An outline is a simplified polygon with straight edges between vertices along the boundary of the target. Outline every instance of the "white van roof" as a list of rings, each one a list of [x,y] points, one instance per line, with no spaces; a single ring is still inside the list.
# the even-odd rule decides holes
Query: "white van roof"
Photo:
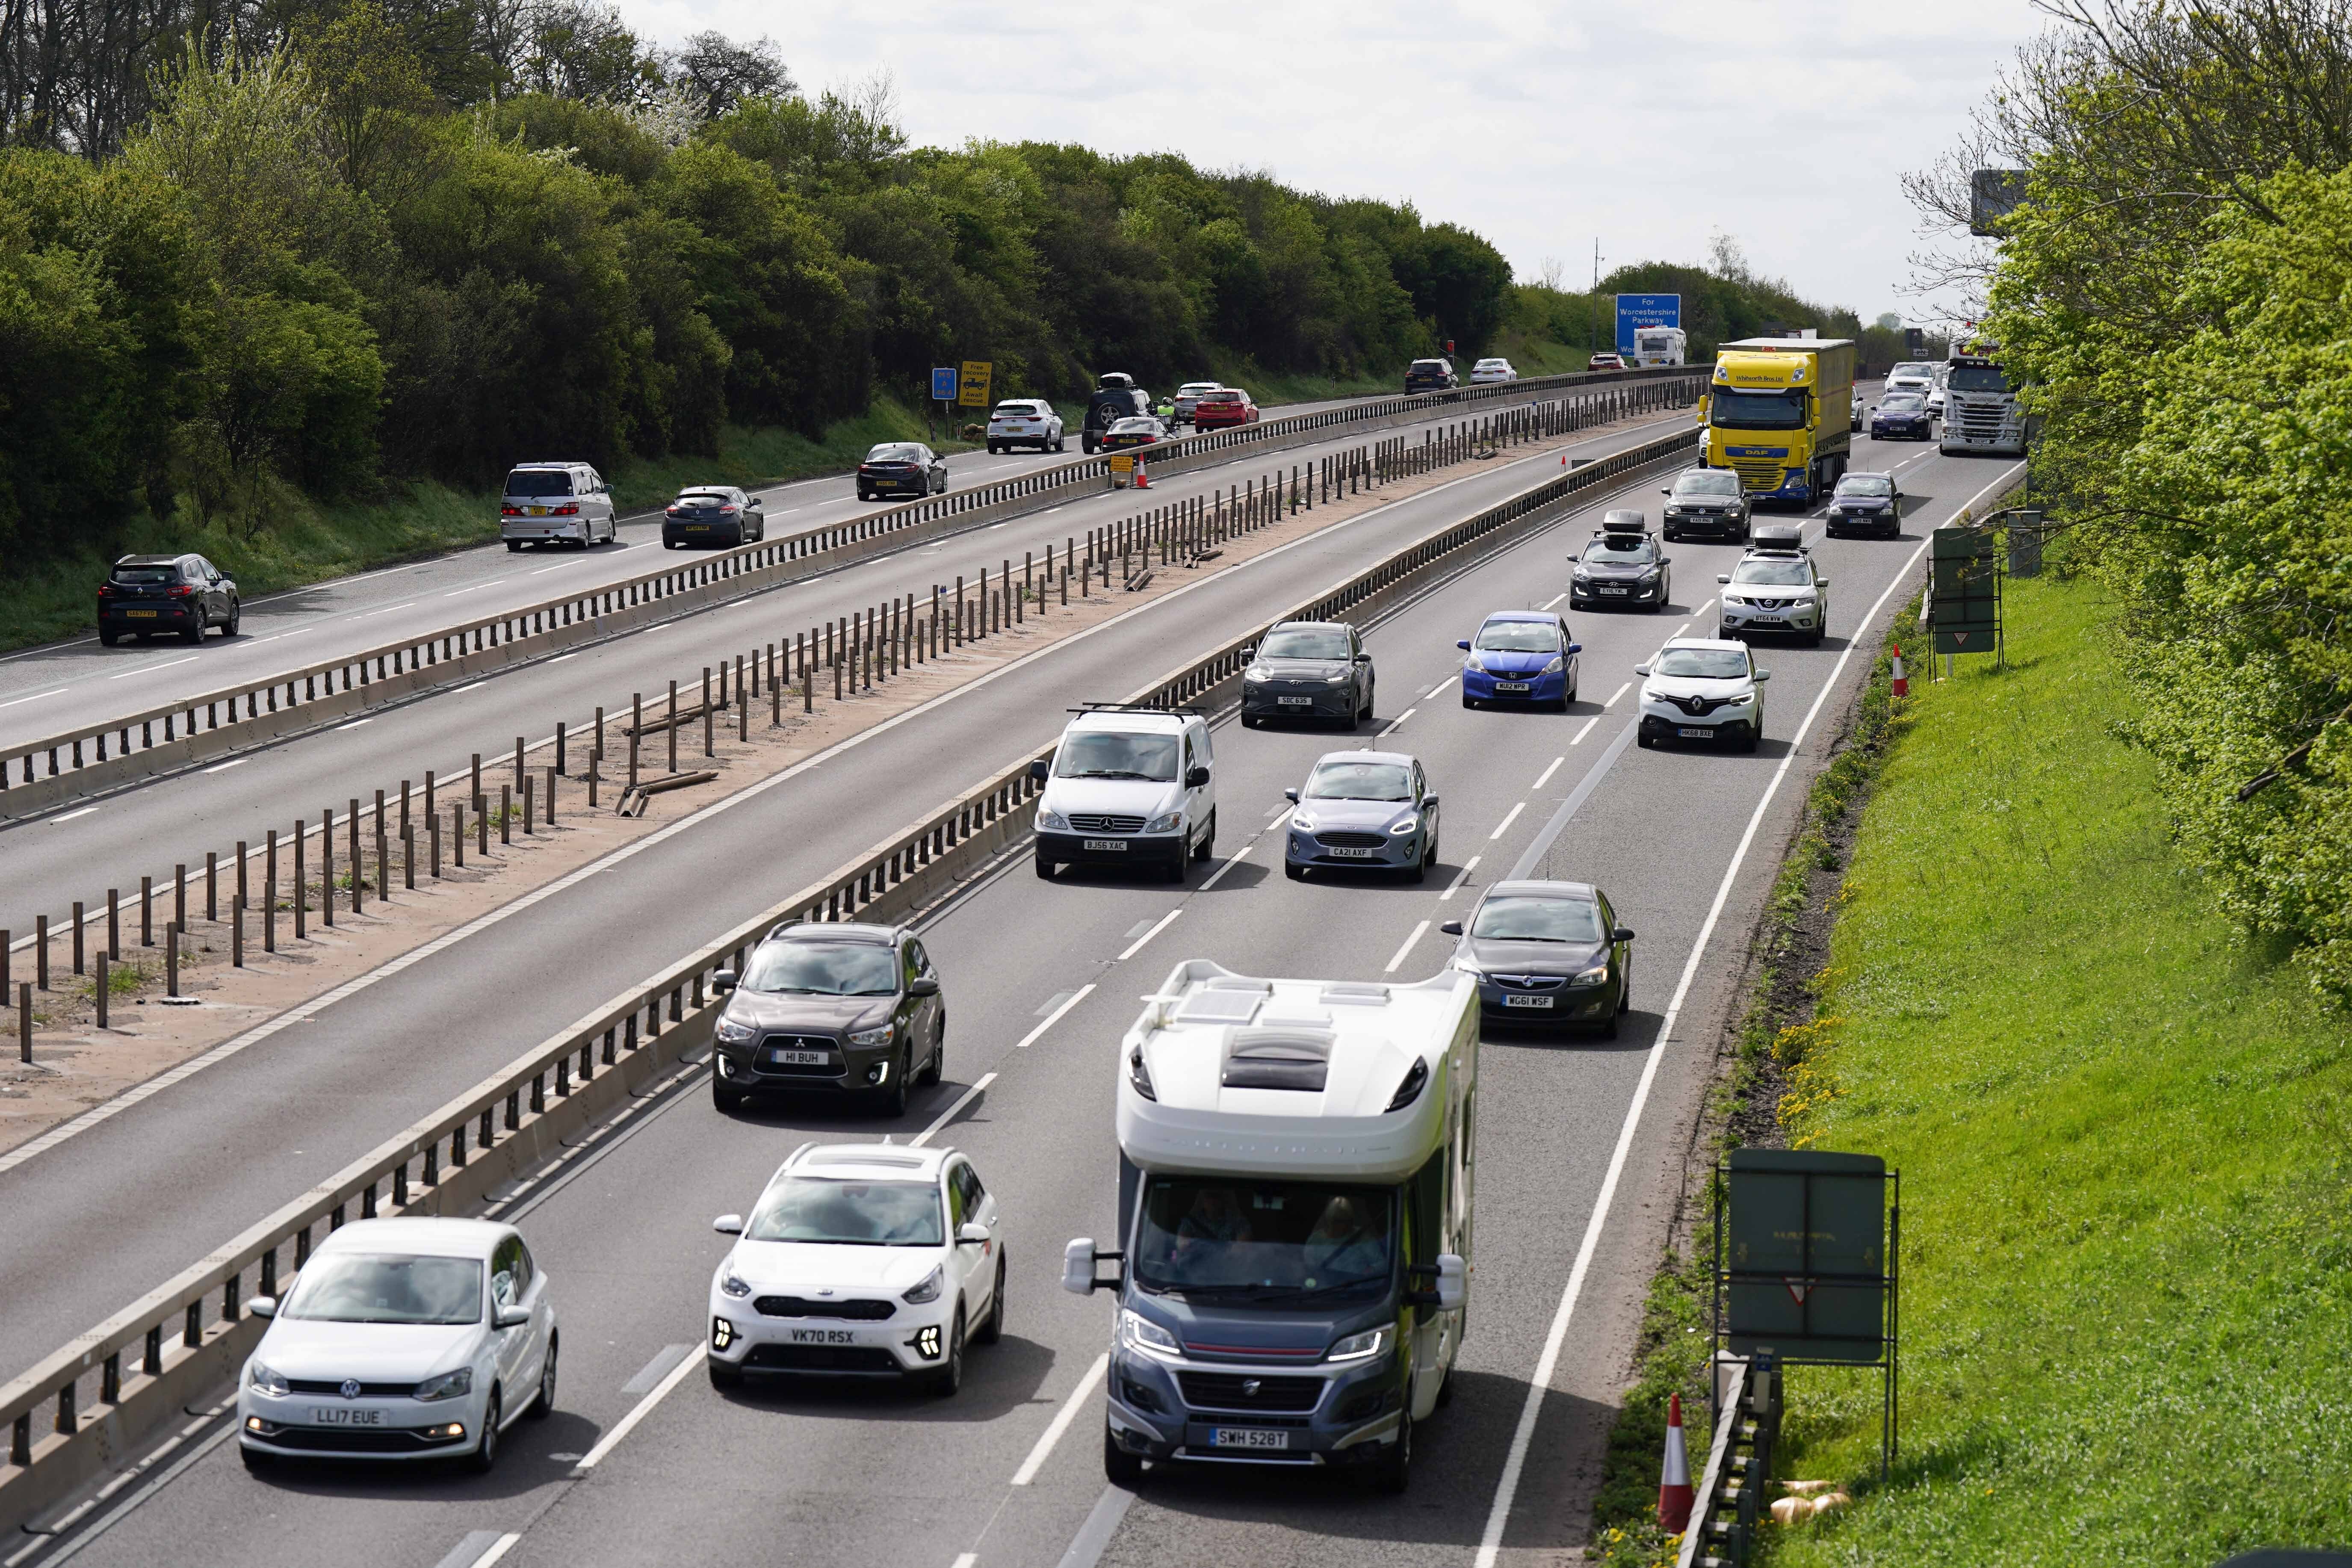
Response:
[[[1177,964],[1120,1043],[1117,1134],[1124,1155],[1141,1170],[1265,1175],[1329,1175],[1400,1181],[1419,1168],[1445,1138],[1449,1110],[1475,1074],[1476,992],[1473,978],[1450,968],[1422,983],[1394,984],[1255,977],[1202,959]],[[1391,1111],[1391,1103],[1418,1080],[1405,1105]]]
[[[1099,730],[1122,732],[1181,730],[1186,724],[1196,721],[1199,716],[1185,712],[1148,710],[1138,708],[1106,708],[1076,714],[1066,730]]]

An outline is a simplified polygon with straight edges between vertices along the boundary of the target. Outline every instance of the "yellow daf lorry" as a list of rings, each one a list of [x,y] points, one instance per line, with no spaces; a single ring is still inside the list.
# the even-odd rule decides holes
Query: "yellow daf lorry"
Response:
[[[1851,451],[1851,402],[1856,352],[1854,341],[1803,337],[1743,339],[1720,345],[1701,416],[1705,424],[1704,464],[1735,471],[1750,500],[1791,501],[1808,507],[1829,495],[1848,464]]]

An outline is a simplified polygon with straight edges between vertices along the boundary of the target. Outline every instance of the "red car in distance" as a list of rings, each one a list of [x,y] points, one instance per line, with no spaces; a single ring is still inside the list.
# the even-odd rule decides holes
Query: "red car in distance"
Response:
[[[1192,422],[1195,430],[1202,432],[1259,422],[1260,410],[1245,390],[1228,387],[1202,393],[1193,410]]]

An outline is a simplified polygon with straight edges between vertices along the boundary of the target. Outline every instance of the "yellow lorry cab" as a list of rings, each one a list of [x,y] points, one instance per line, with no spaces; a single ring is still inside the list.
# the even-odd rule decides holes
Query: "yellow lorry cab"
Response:
[[[1848,465],[1851,449],[1851,401],[1856,350],[1853,341],[1810,338],[1754,338],[1720,344],[1702,417],[1706,425],[1704,464],[1739,474],[1743,489],[1752,499],[1787,500],[1807,507],[1829,494]]]

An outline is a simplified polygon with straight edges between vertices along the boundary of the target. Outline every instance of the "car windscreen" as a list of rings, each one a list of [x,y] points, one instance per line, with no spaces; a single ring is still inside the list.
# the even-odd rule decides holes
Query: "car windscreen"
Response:
[[[114,583],[130,585],[161,585],[175,584],[181,580],[178,569],[171,565],[115,567],[110,575]]]
[[[279,1310],[279,1316],[296,1320],[397,1324],[467,1324],[479,1321],[483,1305],[482,1264],[477,1259],[443,1257],[321,1252],[301,1267],[294,1290]]]
[[[1787,586],[1810,586],[1812,581],[1807,563],[1798,559],[1749,557],[1738,563],[1731,574],[1732,584]]]
[[[1035,404],[1028,402],[1009,402],[999,405],[993,411],[993,417],[1024,418],[1041,416],[1043,409]]]
[[[1378,1299],[1395,1277],[1395,1195],[1389,1190],[1312,1182],[1263,1182],[1211,1177],[1156,1177],[1145,1191],[1132,1263],[1136,1282],[1148,1292],[1288,1308],[1306,1300]]]
[[[1657,552],[1652,542],[1644,536],[1624,535],[1604,535],[1589,542],[1581,557],[1587,563],[1647,563],[1656,560]]]
[[[1302,798],[1382,801],[1406,801],[1412,798],[1410,772],[1404,765],[1392,763],[1353,761],[1338,761],[1320,763],[1311,774]]]
[[[1556,623],[1531,621],[1500,621],[1488,623],[1482,626],[1473,647],[1480,650],[1557,653],[1561,647],[1559,632]]]
[[[864,460],[867,463],[920,463],[922,457],[921,447],[906,444],[883,444],[871,448]]]
[[[1710,395],[1709,422],[1716,427],[1748,429],[1796,429],[1804,427],[1807,398],[1798,391],[1772,391],[1718,388]]]
[[[1907,362],[1895,365],[1889,373],[1890,378],[1904,377],[1931,379],[1937,367],[1925,362]]]
[[[1662,651],[1652,667],[1654,673],[1670,678],[1718,679],[1745,678],[1749,671],[1747,655],[1736,649],[1685,648],[1671,648]]]
[[[1881,411],[1898,412],[1918,412],[1925,408],[1925,399],[1917,394],[1899,393],[1886,395],[1878,405]]]
[[[1958,365],[1950,368],[1948,384],[1948,389],[1964,392],[1985,392],[2004,393],[2011,390],[2004,373],[1996,365]]]
[[[895,948],[887,944],[796,941],[768,942],[756,949],[741,984],[752,992],[855,995],[890,995],[896,993],[898,968]]]
[[[504,493],[509,496],[528,497],[568,497],[573,493],[570,475],[567,471],[519,469],[510,473],[505,483]]]
[[[1881,475],[1848,475],[1840,479],[1834,493],[1841,497],[1882,498],[1891,497],[1894,492],[1892,478]]]
[[[933,1247],[944,1245],[944,1230],[939,1190],[930,1183],[824,1178],[794,1175],[764,1195],[743,1232],[749,1240],[844,1245]]]
[[[1187,384],[1180,388],[1179,395],[1192,395],[1196,397],[1220,389],[1222,384]]]
[[[1704,470],[1685,473],[1677,477],[1672,490],[1676,497],[1716,497],[1737,498],[1740,493],[1740,482],[1736,473],[1727,470]]]
[[[1344,661],[1351,658],[1347,634],[1337,630],[1299,628],[1276,631],[1268,636],[1258,650],[1260,658]]]
[[[1111,434],[1145,434],[1155,433],[1159,428],[1157,421],[1149,417],[1139,416],[1118,420],[1110,426]]]
[[[1177,736],[1170,733],[1087,731],[1066,735],[1056,753],[1055,773],[1061,777],[1100,777],[1166,782],[1175,779],[1178,752]]]
[[[1477,938],[1588,944],[1602,941],[1603,934],[1597,905],[1589,900],[1549,897],[1501,896],[1490,898],[1481,905],[1468,934]]]

